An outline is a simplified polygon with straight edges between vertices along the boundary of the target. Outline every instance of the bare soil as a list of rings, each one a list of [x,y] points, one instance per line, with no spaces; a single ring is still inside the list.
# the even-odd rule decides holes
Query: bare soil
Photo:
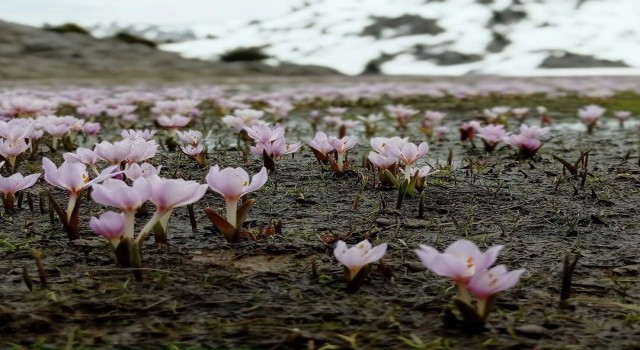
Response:
[[[432,141],[428,162],[441,170],[430,178],[425,195],[425,215],[419,216],[419,198],[407,198],[396,211],[396,192],[375,188],[375,174],[361,165],[370,148],[364,138],[350,155],[354,174],[339,179],[317,163],[308,149],[278,161],[276,173],[262,190],[250,196],[257,200],[246,226],[254,234],[238,244],[227,244],[203,214],[204,207],[224,208],[220,196],[210,191],[196,206],[197,229],[193,231],[185,208],[176,209],[170,222],[169,246],[155,246],[150,239],[143,254],[144,282],[134,282],[131,271],[117,267],[108,244],[85,227],[82,240],[69,242],[57,221],[51,222],[47,203],[39,201],[45,182],[32,189],[35,210],[31,211],[25,198],[17,214],[3,215],[0,240],[0,347],[11,349],[95,349],[100,348],[179,349],[640,349],[640,272],[638,204],[640,200],[639,130],[636,124],[621,130],[608,124],[589,136],[576,122],[575,108],[596,102],[613,109],[640,111],[637,94],[620,94],[604,102],[571,96],[551,99],[539,95],[525,98],[496,96],[460,101],[449,98],[393,101],[450,113],[445,121],[454,129],[475,110],[496,105],[529,106],[546,105],[554,115],[555,125],[539,155],[532,159],[518,159],[513,149],[504,147],[485,155],[478,140],[475,145],[460,142],[455,131],[447,141]],[[517,287],[500,294],[485,333],[472,334],[444,319],[455,291],[451,282],[424,271],[413,251],[420,243],[443,248],[459,238],[467,238],[484,247],[496,244],[506,245],[498,263],[528,270]],[[383,262],[375,266],[359,293],[346,293],[341,268],[331,253],[338,238],[352,244],[364,239],[390,244]],[[211,165],[236,166],[243,164],[233,136],[212,111],[205,111],[204,124],[211,125],[216,145],[208,160]],[[164,152],[153,161],[166,167],[163,173],[203,181],[207,171],[177,153]],[[564,255],[580,256],[573,278],[571,297],[562,307],[559,303]],[[292,114],[288,139],[305,141],[313,135],[303,118],[312,106],[303,106]],[[590,149],[586,175],[571,176],[552,155],[573,161]],[[107,209],[86,201],[81,210],[85,222]],[[32,251],[41,252],[47,282],[40,281]],[[349,106],[354,113],[381,112],[382,104]],[[391,137],[398,133],[389,121],[378,135]],[[260,168],[259,160],[252,158],[243,166],[253,172]],[[407,132],[413,142],[425,139],[416,128]],[[282,219],[282,232],[276,232],[268,223]],[[26,278],[33,282],[32,292],[26,287]]]

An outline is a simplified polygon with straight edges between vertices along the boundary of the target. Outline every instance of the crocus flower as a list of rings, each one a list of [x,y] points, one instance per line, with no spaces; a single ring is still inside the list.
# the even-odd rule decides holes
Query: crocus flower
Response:
[[[591,134],[597,123],[598,118],[602,116],[605,113],[606,109],[596,105],[589,105],[577,110],[579,117],[587,127],[587,133]]]
[[[67,152],[63,154],[64,160],[70,162],[79,162],[91,167],[92,170],[97,176],[99,173],[95,165],[98,160],[98,155],[93,151],[89,149],[81,147],[78,147],[75,152]]]
[[[620,128],[624,128],[625,121],[628,120],[631,115],[631,112],[627,111],[615,111],[614,114],[617,119],[618,119]]]
[[[397,123],[398,128],[402,129],[406,129],[407,125],[411,120],[414,115],[418,113],[418,111],[411,108],[407,106],[401,105],[386,105],[385,108],[391,118],[395,120]]]
[[[460,140],[463,141],[469,140],[471,141],[475,138],[477,130],[481,128],[481,126],[479,122],[475,121],[469,121],[471,122],[466,122],[461,125],[459,129],[460,133]]]
[[[237,109],[233,111],[233,115],[228,115],[222,118],[222,122],[226,125],[231,127],[238,131],[243,131],[247,127],[251,127],[262,122],[261,119],[265,112],[251,109]]]
[[[178,114],[175,114],[170,117],[166,115],[163,115],[157,118],[156,119],[157,124],[165,129],[169,129],[171,133],[174,133],[177,129],[185,126],[191,122],[191,118],[183,116]]]
[[[151,186],[145,178],[140,178],[132,182],[132,186],[128,186],[124,181],[113,179],[107,179],[101,184],[94,184],[91,197],[96,203],[114,207],[120,209],[124,215],[125,219],[125,229],[123,233],[124,237],[134,238],[135,212],[150,198],[150,190]]]
[[[503,248],[501,245],[493,246],[483,253],[479,249],[473,242],[466,240],[458,240],[445,249],[443,253],[438,252],[435,248],[421,244],[416,252],[423,265],[437,275],[450,278],[458,284],[461,299],[469,303],[468,284],[469,280],[478,273],[483,272],[496,262],[498,254]]]
[[[526,270],[520,269],[512,271],[508,271],[504,265],[498,265],[488,270],[478,273],[469,280],[467,286],[469,291],[478,299],[477,312],[482,318],[486,319],[489,313],[491,305],[496,294],[500,292],[511,288],[516,285],[522,275]]]
[[[96,135],[101,129],[101,124],[99,123],[85,123],[83,126],[82,131],[87,135]]]
[[[124,232],[125,228],[125,218],[124,214],[109,211],[102,214],[99,218],[95,217],[91,217],[89,224],[90,228],[99,235],[106,238],[110,242],[114,249],[117,247]]]
[[[254,175],[250,182],[248,173],[243,168],[227,168],[220,170],[219,165],[214,165],[206,176],[206,180],[210,188],[224,197],[226,205],[226,219],[233,227],[237,228],[237,215],[238,203],[241,197],[251,192],[257,191],[267,182],[268,178],[267,170],[264,166],[260,172]]]
[[[203,136],[201,132],[196,130],[189,130],[184,132],[178,131],[175,133],[178,138],[182,143],[189,144],[193,146],[197,146],[202,140]]]
[[[317,160],[321,162],[326,164],[328,162],[327,155],[335,149],[329,144],[327,135],[323,131],[318,131],[312,140],[308,142],[309,147],[311,148]]]
[[[122,130],[121,135],[123,139],[129,138],[130,139],[142,138],[146,141],[148,141],[152,139],[156,132],[156,130],[149,130],[147,129],[143,130],[138,130],[131,129],[127,130]]]
[[[503,141],[508,134],[504,129],[504,125],[487,125],[482,127],[477,130],[477,134],[483,141],[485,147],[485,151],[492,152],[499,143]]]
[[[356,245],[349,248],[345,242],[340,240],[337,244],[334,250],[334,254],[336,258],[341,264],[345,266],[345,277],[348,282],[352,281],[365,266],[381,259],[385,255],[387,247],[387,243],[383,243],[373,248],[370,242],[367,240],[362,241]]]
[[[135,180],[142,177],[146,178],[155,175],[159,175],[160,169],[161,171],[162,166],[155,167],[151,164],[147,163],[137,164],[139,163],[133,163],[128,165],[124,173],[126,177],[132,180]]]
[[[61,209],[57,211],[65,229],[71,239],[75,239],[79,238],[79,233],[77,225],[79,212],[76,208],[76,204],[82,190],[113,175],[113,173],[117,166],[112,166],[107,168],[97,177],[90,181],[85,164],[78,162],[63,162],[59,168],[48,158],[44,157],[42,161],[42,166],[44,170],[44,178],[48,183],[52,185],[68,191],[70,196],[66,212]],[[54,200],[53,196],[50,196],[50,200]]]
[[[267,156],[274,160],[279,159],[282,155],[286,154],[290,154],[296,152],[300,149],[302,145],[301,143],[291,144],[286,144],[286,141],[283,137],[272,142],[267,143],[257,142],[255,146],[250,147],[251,152],[255,155],[261,157],[266,153]]]
[[[266,124],[259,124],[243,129],[247,132],[248,136],[255,140],[256,142],[260,142],[264,144],[273,142],[284,137],[285,131],[284,127],[279,126],[271,127]]]
[[[425,141],[418,145],[410,142],[408,142],[401,144],[391,144],[385,148],[385,152],[392,157],[401,160],[405,165],[405,178],[409,179],[411,175],[409,170],[414,163],[419,159],[423,158],[428,153],[429,149],[428,145]]]
[[[165,179],[153,174],[145,179],[150,185],[149,196],[149,200],[156,206],[156,210],[149,222],[145,225],[136,239],[138,243],[142,241],[146,235],[153,229],[156,231],[156,241],[159,243],[165,243],[166,239],[168,221],[173,209],[191,204],[201,199],[204,195],[207,189],[207,185],[200,184],[194,181],[189,181],[181,179]],[[157,223],[160,227],[155,227]]]
[[[18,164],[18,157],[28,150],[30,148],[25,139],[19,139],[14,141],[8,140],[0,139],[0,154],[8,163],[10,170],[14,172]]]
[[[4,207],[6,212],[12,212],[14,208],[15,193],[17,192],[33,186],[36,182],[40,175],[39,173],[26,176],[26,177],[19,173],[16,173],[8,177],[2,177],[0,174],[0,191],[3,195],[3,201]],[[1,162],[0,167],[5,163]]]
[[[345,164],[345,160],[347,152],[356,145],[357,139],[349,136],[345,136],[339,139],[335,137],[331,136],[326,141],[333,147],[337,154],[337,159],[335,165],[335,171],[339,174],[344,172],[348,166],[348,164]]]
[[[527,116],[529,112],[529,108],[526,108],[523,107],[519,108],[515,108],[511,110],[511,112],[516,119],[522,122]]]

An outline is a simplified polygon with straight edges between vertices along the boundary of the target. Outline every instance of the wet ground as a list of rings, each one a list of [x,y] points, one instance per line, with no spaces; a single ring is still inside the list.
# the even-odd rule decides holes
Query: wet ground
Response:
[[[596,101],[611,109],[640,110],[637,94],[621,94],[607,101],[570,97],[550,99],[543,97],[484,97],[461,102],[450,98],[402,101],[418,108],[448,111],[445,124],[455,127],[481,108],[502,105],[535,107],[544,104],[554,115],[555,124],[539,154],[533,159],[520,160],[512,149],[500,147],[493,154],[485,154],[478,139],[474,146],[460,142],[454,131],[447,141],[432,141],[428,162],[441,171],[429,178],[423,215],[419,214],[419,198],[406,198],[400,210],[396,210],[396,192],[373,187],[376,175],[361,164],[370,147],[362,141],[350,155],[355,172],[350,176],[337,178],[317,163],[308,148],[278,161],[277,170],[264,188],[250,197],[258,199],[246,225],[253,235],[238,244],[228,244],[212,227],[203,212],[204,207],[224,209],[220,196],[210,191],[195,206],[197,226],[194,230],[184,207],[173,212],[168,246],[146,245],[143,258],[145,281],[136,283],[129,270],[117,267],[108,245],[84,226],[82,240],[69,242],[57,221],[51,222],[47,201],[39,201],[45,182],[32,189],[33,211],[25,198],[18,213],[3,216],[0,237],[0,347],[12,349],[62,349],[117,348],[156,349],[532,349],[640,349],[640,227],[638,207],[640,200],[640,133],[637,122],[619,130],[617,124],[606,124],[588,136],[575,117],[576,108]],[[527,271],[517,287],[500,294],[485,331],[474,335],[444,319],[455,291],[451,282],[424,271],[413,251],[421,243],[443,248],[460,238],[467,238],[484,247],[500,243],[506,246],[498,262]],[[354,244],[365,238],[390,245],[387,254],[357,293],[346,293],[340,266],[331,254],[338,238]],[[236,138],[214,121],[209,165],[238,166],[243,161],[235,146]],[[166,152],[152,161],[165,166],[164,172],[202,181],[207,171],[179,154]],[[559,305],[564,255],[579,256],[571,288],[571,299]],[[306,106],[293,113],[288,139],[306,141],[313,136],[302,116],[314,106]],[[590,150],[587,166],[574,177],[552,155],[574,162],[585,150]],[[107,209],[85,202],[81,211],[85,221]],[[351,107],[353,112],[381,112],[381,104]],[[45,278],[40,276],[32,252],[41,253]],[[379,136],[396,136],[391,122],[386,122]],[[260,169],[260,162],[252,158],[245,166],[251,173]],[[268,223],[282,219],[282,232],[276,232]],[[424,139],[416,129],[406,132],[416,142]]]

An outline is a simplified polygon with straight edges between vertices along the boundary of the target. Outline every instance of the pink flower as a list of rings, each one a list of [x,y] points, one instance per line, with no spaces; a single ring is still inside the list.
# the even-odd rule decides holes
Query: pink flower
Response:
[[[112,179],[107,179],[101,184],[94,184],[91,197],[96,203],[104,205],[116,207],[122,211],[125,217],[126,226],[123,234],[127,237],[133,238],[134,234],[135,212],[150,198],[150,191],[151,187],[145,178],[139,178],[133,182],[132,186],[128,186],[124,181]]]
[[[284,127],[279,126],[271,127],[265,124],[258,124],[251,127],[245,127],[245,131],[247,132],[248,136],[255,140],[256,142],[260,142],[264,144],[273,142],[284,137],[285,131]]]
[[[512,271],[507,271],[507,268],[503,265],[497,265],[489,270],[478,273],[469,280],[467,286],[469,291],[475,295],[479,300],[485,300],[494,295],[500,292],[511,288],[516,285],[525,269],[520,269]]]
[[[547,133],[550,129],[549,127],[545,127],[543,128],[536,126],[528,126],[524,124],[522,124],[519,129],[520,135],[522,135],[526,137],[537,138]]]
[[[631,112],[627,111],[615,111],[614,114],[619,120],[626,120],[631,116]]]
[[[158,176],[150,176],[146,178],[151,185],[150,196],[149,200],[156,205],[157,211],[163,213],[167,213],[175,208],[185,206],[193,203],[199,200],[203,196],[207,189],[207,185],[201,184],[194,181],[189,181],[181,179],[165,179]]]
[[[40,173],[24,176],[20,173],[16,173],[8,177],[2,177],[0,174],[0,192],[4,194],[4,195],[13,194],[17,192],[33,186],[37,181],[41,174]]]
[[[517,135],[511,135],[505,138],[505,143],[509,145],[519,149],[521,155],[528,157],[535,155],[542,146],[542,142],[536,138],[521,134]]]
[[[236,228],[237,205],[241,197],[251,192],[257,191],[267,182],[268,178],[267,170],[264,166],[260,172],[254,175],[250,182],[248,173],[243,168],[227,168],[220,170],[219,166],[212,166],[206,177],[206,180],[210,188],[224,197],[226,203],[227,215],[226,220]]]
[[[95,217],[91,217],[89,224],[90,228],[99,235],[109,240],[115,250],[118,245],[125,229],[125,218],[123,214],[121,214],[109,211],[102,214],[99,218]]]
[[[163,115],[157,118],[156,121],[158,124],[160,126],[167,129],[177,129],[185,126],[191,122],[191,118],[183,116],[178,114],[175,114],[170,117],[166,115]]]
[[[424,245],[420,245],[419,249],[415,251],[423,265],[437,275],[450,278],[459,284],[466,287],[468,281],[479,272],[483,272],[491,266],[496,260],[499,252],[502,250],[503,246],[499,245],[491,247],[486,252],[482,253],[473,242],[463,239],[455,242],[448,247],[441,253],[432,247]]]
[[[605,113],[606,109],[596,105],[588,105],[578,110],[578,116],[584,123],[588,125],[595,124],[598,118],[602,116]]]
[[[195,146],[191,144],[189,144],[185,146],[180,146],[181,151],[185,154],[191,156],[196,156],[204,152],[204,147],[200,144],[199,144]]]
[[[183,143],[190,144],[194,146],[197,146],[202,140],[203,136],[201,132],[196,130],[191,130],[187,131],[183,131],[185,132],[177,131],[176,134],[179,140]]]
[[[471,122],[466,122],[461,125],[459,129],[461,138],[460,136],[461,141],[472,140],[476,137],[476,133],[481,127],[480,123],[476,121],[469,121]]]
[[[0,174],[0,193],[3,193],[2,199],[4,206],[6,212],[12,212],[14,209],[15,193],[17,192],[33,186],[39,178],[40,174],[35,174],[29,175],[25,177],[20,173],[16,173],[8,177],[2,177]],[[4,162],[0,162],[0,167],[4,166]]]
[[[82,129],[85,134],[90,135],[96,135],[101,129],[101,124],[99,123],[85,123]]]
[[[312,140],[308,142],[309,146],[321,154],[325,155],[334,150],[333,146],[329,144],[327,135],[323,131],[318,131]]]
[[[407,142],[402,144],[391,144],[383,150],[390,156],[394,157],[402,161],[407,169],[414,163],[419,159],[423,158],[428,153],[429,149],[427,142],[423,142],[418,145],[410,142]]]
[[[123,139],[128,139],[126,138],[132,139],[141,138],[147,141],[151,140],[155,134],[157,130],[147,130],[149,129],[141,130],[137,130],[132,129],[128,130],[122,130],[121,135]]]
[[[140,164],[136,163],[133,163],[128,165],[125,171],[126,177],[132,180],[135,180],[139,178],[146,178],[155,175],[159,175],[160,169],[161,171],[162,166],[158,166],[157,168],[152,165],[148,163],[144,163]]]
[[[414,115],[418,113],[418,111],[410,108],[410,107],[402,105],[386,105],[385,108],[391,118],[395,119],[399,127],[404,129],[411,120]]]
[[[401,138],[396,136],[391,138],[381,137],[375,137],[370,139],[370,145],[374,150],[382,155],[386,156],[390,156],[386,150],[393,147],[398,148],[403,148],[404,144],[408,143],[408,138]]]
[[[397,161],[395,158],[391,157],[386,157],[378,153],[371,151],[370,152],[368,156],[369,161],[374,165],[380,170],[389,169],[396,165]]]
[[[335,137],[331,136],[326,139],[330,146],[338,152],[338,154],[343,153],[343,154],[355,146],[357,142],[356,138],[350,136],[346,136],[340,139]]]
[[[257,142],[255,146],[249,147],[252,153],[257,156],[262,157],[264,152],[271,158],[275,160],[280,158],[282,155],[287,154],[293,153],[297,151],[301,148],[302,144],[301,143],[293,144],[286,144],[286,140],[282,138],[269,143]]]
[[[231,127],[238,131],[242,131],[245,127],[250,127],[263,122],[259,119],[264,115],[264,112],[251,109],[237,109],[233,111],[233,115],[228,115],[222,118],[222,122],[226,125]]]
[[[381,259],[385,255],[387,247],[387,243],[383,243],[373,248],[368,240],[362,241],[356,245],[349,248],[345,242],[340,240],[337,244],[334,250],[334,255],[339,262],[347,268],[348,272],[346,277],[348,282],[352,280],[360,271],[364,267]]]

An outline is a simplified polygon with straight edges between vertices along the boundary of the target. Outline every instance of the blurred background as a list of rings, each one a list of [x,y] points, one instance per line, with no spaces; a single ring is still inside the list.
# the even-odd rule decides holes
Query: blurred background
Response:
[[[250,0],[216,1],[198,0],[1,0],[0,6],[0,79],[106,76],[151,76],[169,78],[188,76],[261,74],[268,75],[458,75],[481,74],[512,75],[627,75],[640,73],[640,3],[636,0],[272,0],[268,1]]]

